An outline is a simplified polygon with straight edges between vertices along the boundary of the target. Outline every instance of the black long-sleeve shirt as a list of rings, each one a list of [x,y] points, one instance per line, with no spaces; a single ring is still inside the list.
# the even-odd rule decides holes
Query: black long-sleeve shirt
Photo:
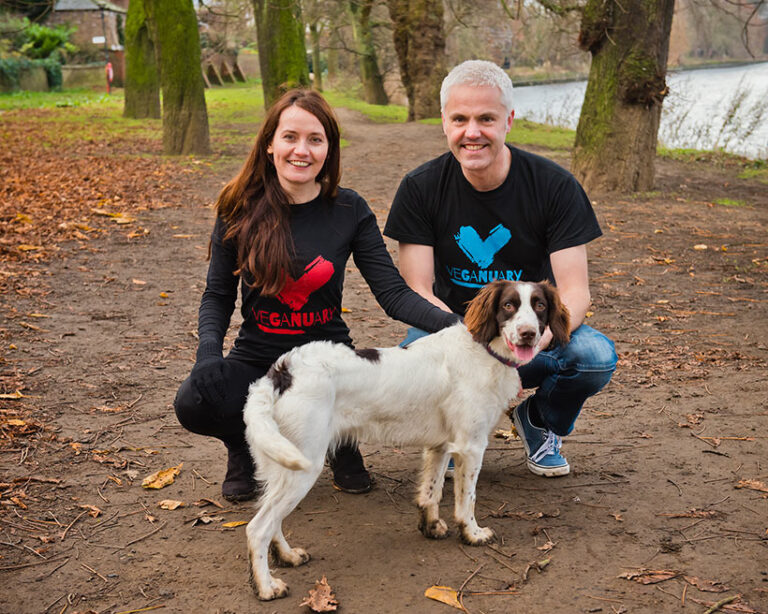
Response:
[[[328,340],[351,345],[349,331],[340,314],[345,267],[350,254],[380,304],[389,316],[431,332],[455,323],[459,317],[436,307],[411,290],[399,274],[388,253],[372,212],[363,198],[351,190],[340,188],[336,200],[319,197],[307,203],[291,205],[290,227],[295,248],[295,280],[292,276],[277,297],[262,296],[259,288],[248,286],[245,275],[241,278],[233,274],[237,267],[237,251],[232,241],[224,241],[225,223],[218,217],[212,234],[211,255],[206,287],[199,310],[199,335],[198,360],[211,356],[221,356],[224,338],[235,306],[239,283],[242,296],[242,326],[229,356],[265,365],[272,364],[280,355],[294,347],[316,340]]]

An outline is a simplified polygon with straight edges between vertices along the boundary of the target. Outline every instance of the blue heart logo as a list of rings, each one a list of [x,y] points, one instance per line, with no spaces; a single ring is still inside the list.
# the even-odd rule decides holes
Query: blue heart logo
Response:
[[[454,237],[458,245],[471,261],[483,269],[487,268],[492,262],[498,251],[506,245],[511,238],[511,232],[501,224],[499,224],[491,230],[488,236],[485,240],[481,239],[476,230],[470,226],[462,226]]]

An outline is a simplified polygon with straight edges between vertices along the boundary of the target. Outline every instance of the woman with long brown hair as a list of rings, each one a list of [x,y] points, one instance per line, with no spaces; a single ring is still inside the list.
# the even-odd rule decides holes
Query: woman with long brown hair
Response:
[[[410,290],[391,261],[373,214],[365,201],[352,190],[340,188],[340,140],[338,123],[329,105],[316,91],[292,90],[281,97],[269,110],[250,153],[240,172],[224,187],[216,203],[216,219],[210,245],[210,264],[199,312],[199,342],[195,366],[176,394],[175,409],[180,423],[192,432],[216,437],[225,443],[228,455],[227,472],[221,489],[225,500],[244,501],[259,494],[252,461],[244,437],[243,408],[249,384],[266,374],[275,359],[292,348],[318,339],[353,345],[340,313],[345,266],[350,254],[387,315],[432,332],[456,322],[459,318],[432,305]],[[335,488],[352,493],[368,492],[373,484],[355,442],[329,452]],[[240,286],[242,323],[232,350],[223,358],[223,344],[238,294]]]

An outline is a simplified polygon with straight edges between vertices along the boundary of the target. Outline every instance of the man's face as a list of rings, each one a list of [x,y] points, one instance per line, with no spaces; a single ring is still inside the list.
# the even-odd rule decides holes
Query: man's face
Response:
[[[461,165],[465,173],[470,175],[491,172],[504,165],[503,156],[505,138],[511,127],[515,111],[508,113],[501,101],[501,93],[496,86],[457,85],[451,88],[442,115],[442,125],[451,151]]]

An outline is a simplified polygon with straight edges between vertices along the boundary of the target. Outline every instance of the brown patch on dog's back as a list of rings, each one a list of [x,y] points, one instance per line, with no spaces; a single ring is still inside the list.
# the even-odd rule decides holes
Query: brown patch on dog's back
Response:
[[[377,363],[380,359],[380,353],[378,349],[372,348],[365,349],[356,349],[355,352],[359,357],[372,362]]]
[[[272,365],[267,373],[267,377],[269,377],[278,393],[282,395],[285,391],[289,389],[292,384],[292,375],[290,372],[287,360]]]

